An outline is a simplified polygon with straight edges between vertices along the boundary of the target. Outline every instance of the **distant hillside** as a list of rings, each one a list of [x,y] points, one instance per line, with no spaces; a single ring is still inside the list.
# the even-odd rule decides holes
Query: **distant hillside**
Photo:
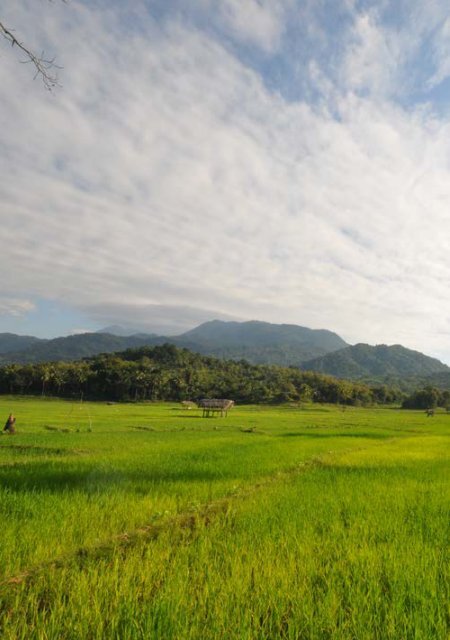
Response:
[[[241,322],[227,322],[215,320],[207,322],[175,339],[167,339],[179,345],[191,348],[196,345],[195,349],[204,354],[212,355],[216,357],[234,359],[244,359],[253,364],[261,364],[298,365],[305,360],[320,356],[347,346],[346,342],[336,334],[327,330],[315,330],[296,325],[280,324],[280,325],[257,321]]]
[[[259,321],[237,322],[228,322],[216,320],[204,323],[192,330],[184,333],[181,337],[186,338],[203,345],[219,345],[223,347],[244,345],[249,346],[267,346],[291,344],[297,344],[329,351],[335,350],[347,346],[346,342],[336,334],[327,330],[316,330],[296,325],[286,324],[275,324]]]
[[[86,333],[42,341],[33,343],[25,349],[18,351],[11,351],[0,356],[0,364],[15,362],[20,363],[35,363],[49,361],[70,361],[102,353],[110,353],[127,349],[140,347],[149,344],[151,337],[133,336],[122,337],[104,333]]]
[[[432,386],[442,390],[450,390],[450,370],[448,367],[447,370],[431,374],[425,377],[421,381],[423,386]]]
[[[81,334],[44,341],[38,340],[25,348],[12,349],[0,356],[0,365],[11,362],[29,363],[64,360],[69,361],[102,353],[109,353],[144,346],[152,346],[169,343],[195,351],[203,355],[209,355],[225,359],[239,360],[244,359],[253,364],[299,365],[303,361],[323,355],[347,345],[338,335],[326,330],[314,330],[294,325],[278,325],[262,322],[233,322],[213,321],[205,323],[194,329],[179,336],[168,337],[142,334],[122,336],[101,332]]]
[[[390,346],[384,345],[371,346],[366,344],[357,344],[309,361],[302,363],[301,368],[305,370],[309,370],[336,376],[341,378],[354,379],[415,376],[422,377],[443,372],[450,372],[450,368],[436,359],[427,356],[419,352],[397,345]]]
[[[40,343],[45,343],[45,340],[30,336],[23,336],[15,334],[9,333],[0,333],[0,354],[24,350],[33,345]]]
[[[325,330],[314,330],[300,326],[283,324],[279,325],[256,321],[246,322],[211,321],[181,335],[168,337],[142,334],[120,336],[102,332],[80,334],[48,340],[10,334],[0,334],[0,364],[15,363],[23,364],[56,361],[72,361],[105,353],[112,353],[147,346],[151,347],[167,343],[196,352],[202,355],[231,360],[245,360],[251,364],[271,364],[283,366],[298,366],[304,370],[312,370],[346,379],[356,379],[375,384],[381,382],[395,385],[406,390],[412,389],[432,375],[441,374],[444,379],[428,382],[445,388],[450,377],[450,368],[437,360],[398,345],[390,346],[383,345],[371,346],[364,344],[349,346],[335,333]]]
[[[120,325],[111,325],[98,330],[94,333],[101,334],[108,334],[118,336],[129,336],[134,334],[133,330],[128,330]]]

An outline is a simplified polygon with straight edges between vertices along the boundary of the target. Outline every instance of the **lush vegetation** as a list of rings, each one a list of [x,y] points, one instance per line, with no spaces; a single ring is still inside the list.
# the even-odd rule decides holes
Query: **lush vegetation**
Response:
[[[26,365],[12,364],[0,368],[0,393],[34,394],[122,401],[139,400],[194,400],[204,397],[230,398],[240,403],[266,403],[299,402],[340,403],[349,405],[368,404],[373,402],[388,403],[400,400],[402,396],[401,392],[381,386],[372,389],[363,384],[350,382],[311,372],[302,372],[295,368],[285,368],[274,366],[252,365],[245,361],[226,361],[204,356],[167,344],[160,346],[143,348],[112,355],[104,354],[79,362]]]
[[[429,421],[422,412],[306,405],[302,408],[238,406],[227,418],[202,419],[198,410],[183,411],[178,405],[93,403],[11,397],[0,398],[0,410],[5,416],[12,410],[17,416],[17,435],[0,437],[0,509],[3,515],[0,551],[0,636],[6,640],[131,639],[250,640],[271,638],[357,640],[447,640],[450,625],[448,564],[449,534],[448,440],[450,416],[442,412]]]
[[[438,360],[427,356],[419,352],[408,349],[400,345],[394,345],[390,346],[384,345],[371,346],[367,344],[357,344],[325,355],[319,358],[302,363],[302,368],[350,379],[376,378],[381,379],[391,376],[408,377],[417,376],[421,377],[443,372],[449,373],[449,368]]]
[[[419,389],[403,400],[402,406],[406,409],[433,409],[437,407],[450,408],[450,390],[441,390],[432,386],[428,386],[422,389]]]

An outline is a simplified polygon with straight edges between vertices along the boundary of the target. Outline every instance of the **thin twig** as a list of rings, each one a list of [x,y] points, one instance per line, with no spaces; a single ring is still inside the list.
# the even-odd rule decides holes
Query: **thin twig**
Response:
[[[36,69],[35,78],[40,76],[45,86],[48,90],[52,90],[55,87],[60,86],[57,74],[53,70],[62,68],[55,64],[55,59],[46,59],[43,52],[40,57],[35,54],[19,41],[11,30],[7,28],[0,22],[0,33],[4,38],[10,42],[12,47],[16,46],[18,48],[25,54],[28,59],[20,62],[25,63],[32,63]]]

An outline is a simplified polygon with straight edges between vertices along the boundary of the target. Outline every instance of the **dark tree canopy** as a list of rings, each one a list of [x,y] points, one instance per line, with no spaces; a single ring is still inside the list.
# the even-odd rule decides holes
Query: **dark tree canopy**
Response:
[[[337,403],[344,405],[354,405],[397,402],[403,399],[402,393],[396,389],[372,388],[364,384],[338,379],[326,375],[302,371],[294,367],[283,367],[271,365],[252,365],[245,361],[221,360],[191,352],[167,343],[160,346],[131,349],[120,353],[102,354],[75,362],[56,362],[33,364],[10,364],[0,368],[0,393],[36,394],[121,401],[140,400],[157,400],[172,401],[197,400],[207,397],[232,399],[239,403],[267,403],[304,402]]]
[[[402,406],[407,409],[433,409],[439,406],[446,408],[450,407],[450,391],[446,390],[441,390],[431,386],[428,386],[424,388],[417,390],[405,399]]]

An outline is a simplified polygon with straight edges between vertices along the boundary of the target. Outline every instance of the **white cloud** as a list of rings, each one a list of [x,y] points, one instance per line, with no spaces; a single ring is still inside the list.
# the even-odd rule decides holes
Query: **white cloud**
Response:
[[[350,40],[341,63],[348,81],[341,88],[324,69],[311,65],[311,77],[319,81],[330,104],[294,103],[267,89],[262,78],[209,34],[168,19],[163,28],[147,15],[139,32],[123,35],[114,11],[73,2],[66,6],[11,2],[7,3],[14,24],[37,25],[43,42],[53,42],[64,66],[62,90],[49,95],[6,50],[1,57],[0,76],[4,95],[0,119],[0,196],[3,239],[0,268],[12,274],[8,290],[19,296],[53,297],[108,322],[137,318],[143,324],[152,313],[159,322],[179,326],[195,320],[186,307],[223,317],[254,318],[334,329],[350,341],[397,342],[435,354],[446,354],[442,336],[450,330],[450,307],[447,298],[450,264],[448,253],[450,181],[448,124],[423,109],[403,109],[392,100],[391,81],[382,66],[391,54],[383,28],[366,16],[355,22],[362,41]],[[348,88],[361,88],[370,77],[378,91],[361,98]],[[261,27],[273,44],[281,37],[280,22],[277,27]],[[37,24],[37,10],[46,17]]]
[[[217,25],[230,35],[238,40],[255,45],[268,53],[272,52],[278,48],[285,26],[286,8],[290,4],[289,0],[250,0],[208,0],[204,3],[208,5],[215,16],[215,21]]]
[[[35,309],[34,303],[28,300],[0,295],[0,316],[6,316],[19,317],[24,316]]]
[[[447,18],[439,27],[435,36],[433,50],[433,57],[435,65],[435,71],[431,78],[429,78],[428,85],[431,88],[437,86],[450,77],[450,18]]]
[[[161,335],[177,335],[212,319],[226,320],[243,320],[239,316],[221,313],[213,309],[204,309],[178,305],[160,305],[143,303],[131,305],[125,300],[121,303],[91,304],[83,310],[98,323],[102,325],[108,325],[112,322],[117,322],[125,328],[127,333],[140,332],[155,333]]]
[[[400,99],[404,105],[409,95],[420,94],[424,95],[447,79],[450,75],[449,53],[450,20],[447,0],[431,0],[425,3],[420,0],[408,0],[408,2],[373,2],[372,6],[361,12],[353,11],[353,24],[349,33],[343,63],[340,67],[340,81],[346,89],[385,98]]]
[[[396,84],[398,80],[398,70],[401,55],[400,38],[392,36],[391,32],[379,26],[378,11],[373,10],[366,13],[357,14],[351,34],[351,40],[348,47],[343,67],[343,81],[350,90],[364,90],[374,94],[385,94],[397,89]]]

